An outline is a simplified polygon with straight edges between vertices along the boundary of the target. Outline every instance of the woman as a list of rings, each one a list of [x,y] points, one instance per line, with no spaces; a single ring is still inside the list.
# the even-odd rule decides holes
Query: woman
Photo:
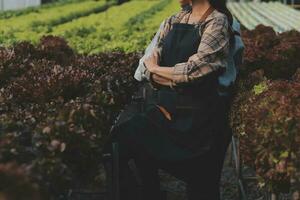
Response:
[[[226,69],[230,35],[229,26],[232,22],[232,17],[227,8],[225,0],[193,0],[191,9],[180,11],[166,20],[157,42],[152,56],[144,61],[146,68],[145,73],[150,81],[145,83],[139,92],[146,97],[143,110],[137,110],[129,106],[120,116],[116,124],[111,131],[111,139],[119,141],[120,149],[120,190],[121,199],[137,199],[136,192],[136,183],[128,166],[128,161],[133,157],[142,180],[142,200],[161,199],[159,188],[159,178],[156,171],[161,168],[187,182],[187,192],[189,200],[219,200],[219,181],[226,144],[224,140],[225,136],[221,130],[225,120],[224,103],[218,94],[218,78]]]

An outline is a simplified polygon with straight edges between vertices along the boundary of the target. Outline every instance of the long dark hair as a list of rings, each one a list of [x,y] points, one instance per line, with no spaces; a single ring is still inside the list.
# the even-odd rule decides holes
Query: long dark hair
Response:
[[[226,5],[227,1],[228,0],[208,0],[212,7],[219,11],[219,12],[224,13],[227,17],[230,25],[232,25],[233,21],[233,17],[231,13],[227,7]]]

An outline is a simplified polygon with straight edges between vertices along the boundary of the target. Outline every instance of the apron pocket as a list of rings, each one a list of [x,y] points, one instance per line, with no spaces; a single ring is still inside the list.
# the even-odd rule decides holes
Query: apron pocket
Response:
[[[164,90],[160,90],[159,92],[158,90],[158,102],[157,104],[164,107],[171,115],[173,117],[175,115],[177,102],[177,93],[173,91]]]

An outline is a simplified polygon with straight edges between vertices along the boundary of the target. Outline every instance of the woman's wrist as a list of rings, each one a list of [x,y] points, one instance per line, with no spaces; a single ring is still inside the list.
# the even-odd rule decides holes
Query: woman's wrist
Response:
[[[173,67],[164,67],[159,66],[155,67],[153,70],[152,68],[152,73],[156,74],[167,79],[172,80],[173,78]]]
[[[158,68],[161,67],[156,64],[152,64],[149,68],[148,70],[152,73],[157,74],[158,72]]]

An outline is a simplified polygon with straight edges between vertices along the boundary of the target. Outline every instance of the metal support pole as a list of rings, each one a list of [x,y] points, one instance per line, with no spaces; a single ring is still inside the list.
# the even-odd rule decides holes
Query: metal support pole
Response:
[[[113,179],[112,162],[112,154],[110,153],[105,153],[107,154],[103,154],[104,168],[105,166],[106,176],[106,191],[108,198],[108,200],[113,200]]]
[[[112,143],[113,161],[113,200],[119,200],[120,198],[119,178],[119,147],[117,142],[113,142],[115,143]]]
[[[239,199],[242,200],[247,200],[247,196],[245,191],[243,178],[242,173],[242,169],[240,157],[239,150],[239,145],[234,136],[232,136],[232,146],[233,158],[234,160],[236,173],[238,181],[237,184],[238,189],[239,193]]]

